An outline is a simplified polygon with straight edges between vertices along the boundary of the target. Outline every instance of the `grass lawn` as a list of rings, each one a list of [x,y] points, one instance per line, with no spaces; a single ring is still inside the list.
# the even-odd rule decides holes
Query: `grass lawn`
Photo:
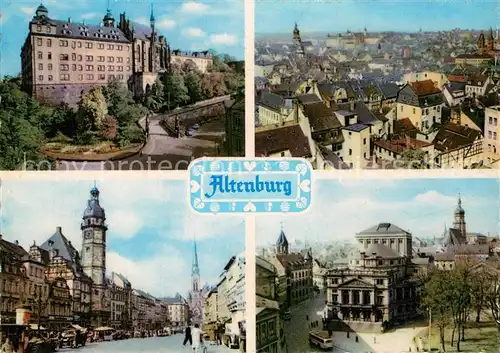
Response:
[[[497,328],[495,322],[491,321],[486,321],[478,324],[474,322],[469,322],[465,330],[465,341],[460,342],[460,352],[475,352],[479,353],[484,351],[488,353],[493,352],[498,352],[499,348],[498,343],[499,341]],[[432,332],[431,347],[433,351],[441,351],[441,346],[439,336],[439,331],[438,327],[433,325]],[[456,340],[457,334],[455,331],[455,341],[453,347],[450,346],[452,329],[448,327],[445,331],[445,344],[446,352],[456,352]],[[428,346],[428,336],[422,336],[425,350]]]

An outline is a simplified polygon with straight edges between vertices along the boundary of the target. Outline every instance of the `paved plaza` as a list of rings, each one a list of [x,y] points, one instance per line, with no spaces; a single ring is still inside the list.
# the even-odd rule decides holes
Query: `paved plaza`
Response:
[[[80,348],[76,350],[69,348],[57,351],[67,353],[71,352],[86,353],[164,353],[183,353],[194,352],[190,347],[182,347],[183,337],[181,334],[173,335],[174,336],[131,339],[117,341],[93,343],[88,344],[84,347]],[[207,344],[207,353],[237,353],[238,349],[230,349],[224,346],[219,346],[212,344]],[[204,353],[200,349],[197,353]]]

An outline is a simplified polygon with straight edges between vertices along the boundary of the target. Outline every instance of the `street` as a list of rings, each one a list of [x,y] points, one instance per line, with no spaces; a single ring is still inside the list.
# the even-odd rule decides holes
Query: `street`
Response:
[[[188,137],[177,138],[169,136],[165,130],[159,125],[160,117],[151,117],[149,120],[149,135],[148,140],[140,154],[124,159],[113,161],[92,162],[88,161],[59,161],[57,165],[57,170],[63,171],[102,170],[113,170],[117,171],[132,170],[187,170],[188,166],[192,160],[206,155],[215,156],[218,154],[218,148],[224,136],[224,132],[223,120],[215,120],[205,123],[195,132],[194,136]],[[145,121],[143,120],[141,125],[145,126]]]
[[[302,303],[298,306],[291,309],[291,320],[284,321],[284,328],[288,352],[286,353],[300,353],[325,352],[317,348],[309,345],[309,333],[311,329],[311,322],[318,321],[318,328],[312,328],[320,330],[322,329],[322,318],[321,314],[325,304],[324,294],[322,293],[314,298]],[[341,350],[333,350],[333,352],[344,352]]]
[[[182,344],[184,336],[181,334],[164,337],[140,338],[106,342],[92,343],[88,344],[84,347],[76,349],[67,348],[61,349],[57,352],[62,352],[67,353],[71,352],[76,353],[114,353],[119,352],[128,353],[171,353],[194,352],[190,347],[183,347]],[[207,344],[207,353],[227,353],[231,352],[236,353],[238,349],[230,349],[224,346],[219,346]],[[202,353],[201,349],[198,353]]]
[[[351,332],[348,338],[346,332],[333,332],[332,336],[335,348],[328,352],[343,353],[391,353],[416,352],[416,347],[413,341],[413,337],[422,329],[421,325],[415,325],[396,329],[383,334],[359,333]],[[318,327],[312,329],[322,330],[322,318],[321,313],[325,304],[324,294],[322,293],[316,297],[296,307],[291,309],[291,320],[284,321],[284,327],[288,353],[310,353],[325,352],[318,348],[310,346],[308,341],[311,322],[318,321]],[[307,322],[307,315],[309,319]]]

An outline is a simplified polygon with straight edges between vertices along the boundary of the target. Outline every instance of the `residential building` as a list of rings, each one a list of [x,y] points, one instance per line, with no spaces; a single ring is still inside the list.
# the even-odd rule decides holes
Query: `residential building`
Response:
[[[465,93],[467,97],[475,98],[476,97],[484,96],[487,92],[493,88],[493,82],[489,76],[485,75],[474,75],[467,80],[465,87]]]
[[[444,98],[441,91],[432,80],[425,80],[423,81],[418,81],[407,84],[399,91],[396,106],[396,112],[398,120],[409,118],[413,125],[422,132],[427,133],[435,123],[441,123],[442,109],[444,106]]]
[[[205,73],[211,69],[213,64],[213,55],[209,51],[195,52],[185,52],[178,50],[173,50],[171,53],[171,65],[177,65],[181,69],[187,65],[194,64],[197,69],[202,73]]]
[[[278,291],[277,293],[278,277],[276,269],[272,264],[261,257],[257,256],[256,259],[256,311],[257,315],[256,322],[256,347],[258,352],[271,352],[278,353],[285,352],[285,338],[280,315],[280,308],[277,300]]]
[[[312,255],[310,249],[306,250],[305,256],[300,253],[294,253],[289,251],[289,244],[282,227],[281,231],[276,244],[276,250],[267,260],[277,269],[278,287],[278,293],[277,298],[280,309],[284,310],[290,307],[295,306],[309,299],[313,292]]]
[[[132,329],[132,285],[123,275],[113,272],[109,280],[108,284],[110,288],[111,300],[111,312],[110,323],[112,327],[124,329]]]
[[[205,297],[204,312],[203,318],[204,320],[203,324],[204,332],[208,335],[210,340],[216,341],[217,337],[216,335],[218,326],[218,315],[217,311],[218,307],[218,297],[217,288],[214,288],[208,292]]]
[[[171,326],[178,327],[182,327],[187,326],[189,317],[189,310],[188,305],[185,299],[178,293],[175,297],[171,298],[166,298],[165,300],[167,304],[168,312],[168,320]]]
[[[484,139],[484,146],[485,154],[490,161],[495,161],[500,159],[500,106],[485,107]]]
[[[435,151],[433,167],[448,169],[449,168],[471,168],[479,165],[483,159],[483,154],[484,142],[482,132],[472,128],[451,123],[445,125],[440,127],[433,141]]]

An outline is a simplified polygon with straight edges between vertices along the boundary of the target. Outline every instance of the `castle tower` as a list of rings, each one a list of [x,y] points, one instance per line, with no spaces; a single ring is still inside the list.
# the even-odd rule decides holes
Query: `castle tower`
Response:
[[[82,235],[83,239],[82,244],[81,258],[84,273],[92,279],[94,285],[101,286],[105,286],[106,242],[106,235],[107,227],[105,224],[105,210],[100,206],[99,199],[99,191],[95,185],[90,192],[90,198],[87,206],[84,212],[81,225]]]
[[[490,52],[494,51],[495,47],[495,40],[492,28],[490,26],[490,31],[487,42],[487,51]]]
[[[157,72],[157,58],[156,37],[157,35],[155,29],[155,23],[154,8],[153,3],[151,3],[150,22],[151,31],[150,46],[150,72],[154,72],[153,73]]]
[[[300,57],[304,56],[304,48],[301,40],[300,33],[297,23],[295,23],[295,26],[293,32],[293,43],[295,47],[295,51],[298,56]]]
[[[112,15],[109,0],[108,1],[107,12],[103,19],[103,25],[106,27],[114,27],[115,25],[115,20],[113,16]]]
[[[452,229],[453,228],[459,230],[461,234],[465,239],[466,237],[466,231],[465,212],[463,208],[462,207],[460,194],[458,198],[458,203],[454,213],[454,221]]]
[[[283,227],[283,221],[281,224],[281,229],[279,237],[276,244],[276,253],[279,255],[287,255],[289,252],[289,244],[284,232]]]
[[[35,15],[36,17],[41,18],[48,18],[48,11],[46,7],[41,3],[36,10]]]

